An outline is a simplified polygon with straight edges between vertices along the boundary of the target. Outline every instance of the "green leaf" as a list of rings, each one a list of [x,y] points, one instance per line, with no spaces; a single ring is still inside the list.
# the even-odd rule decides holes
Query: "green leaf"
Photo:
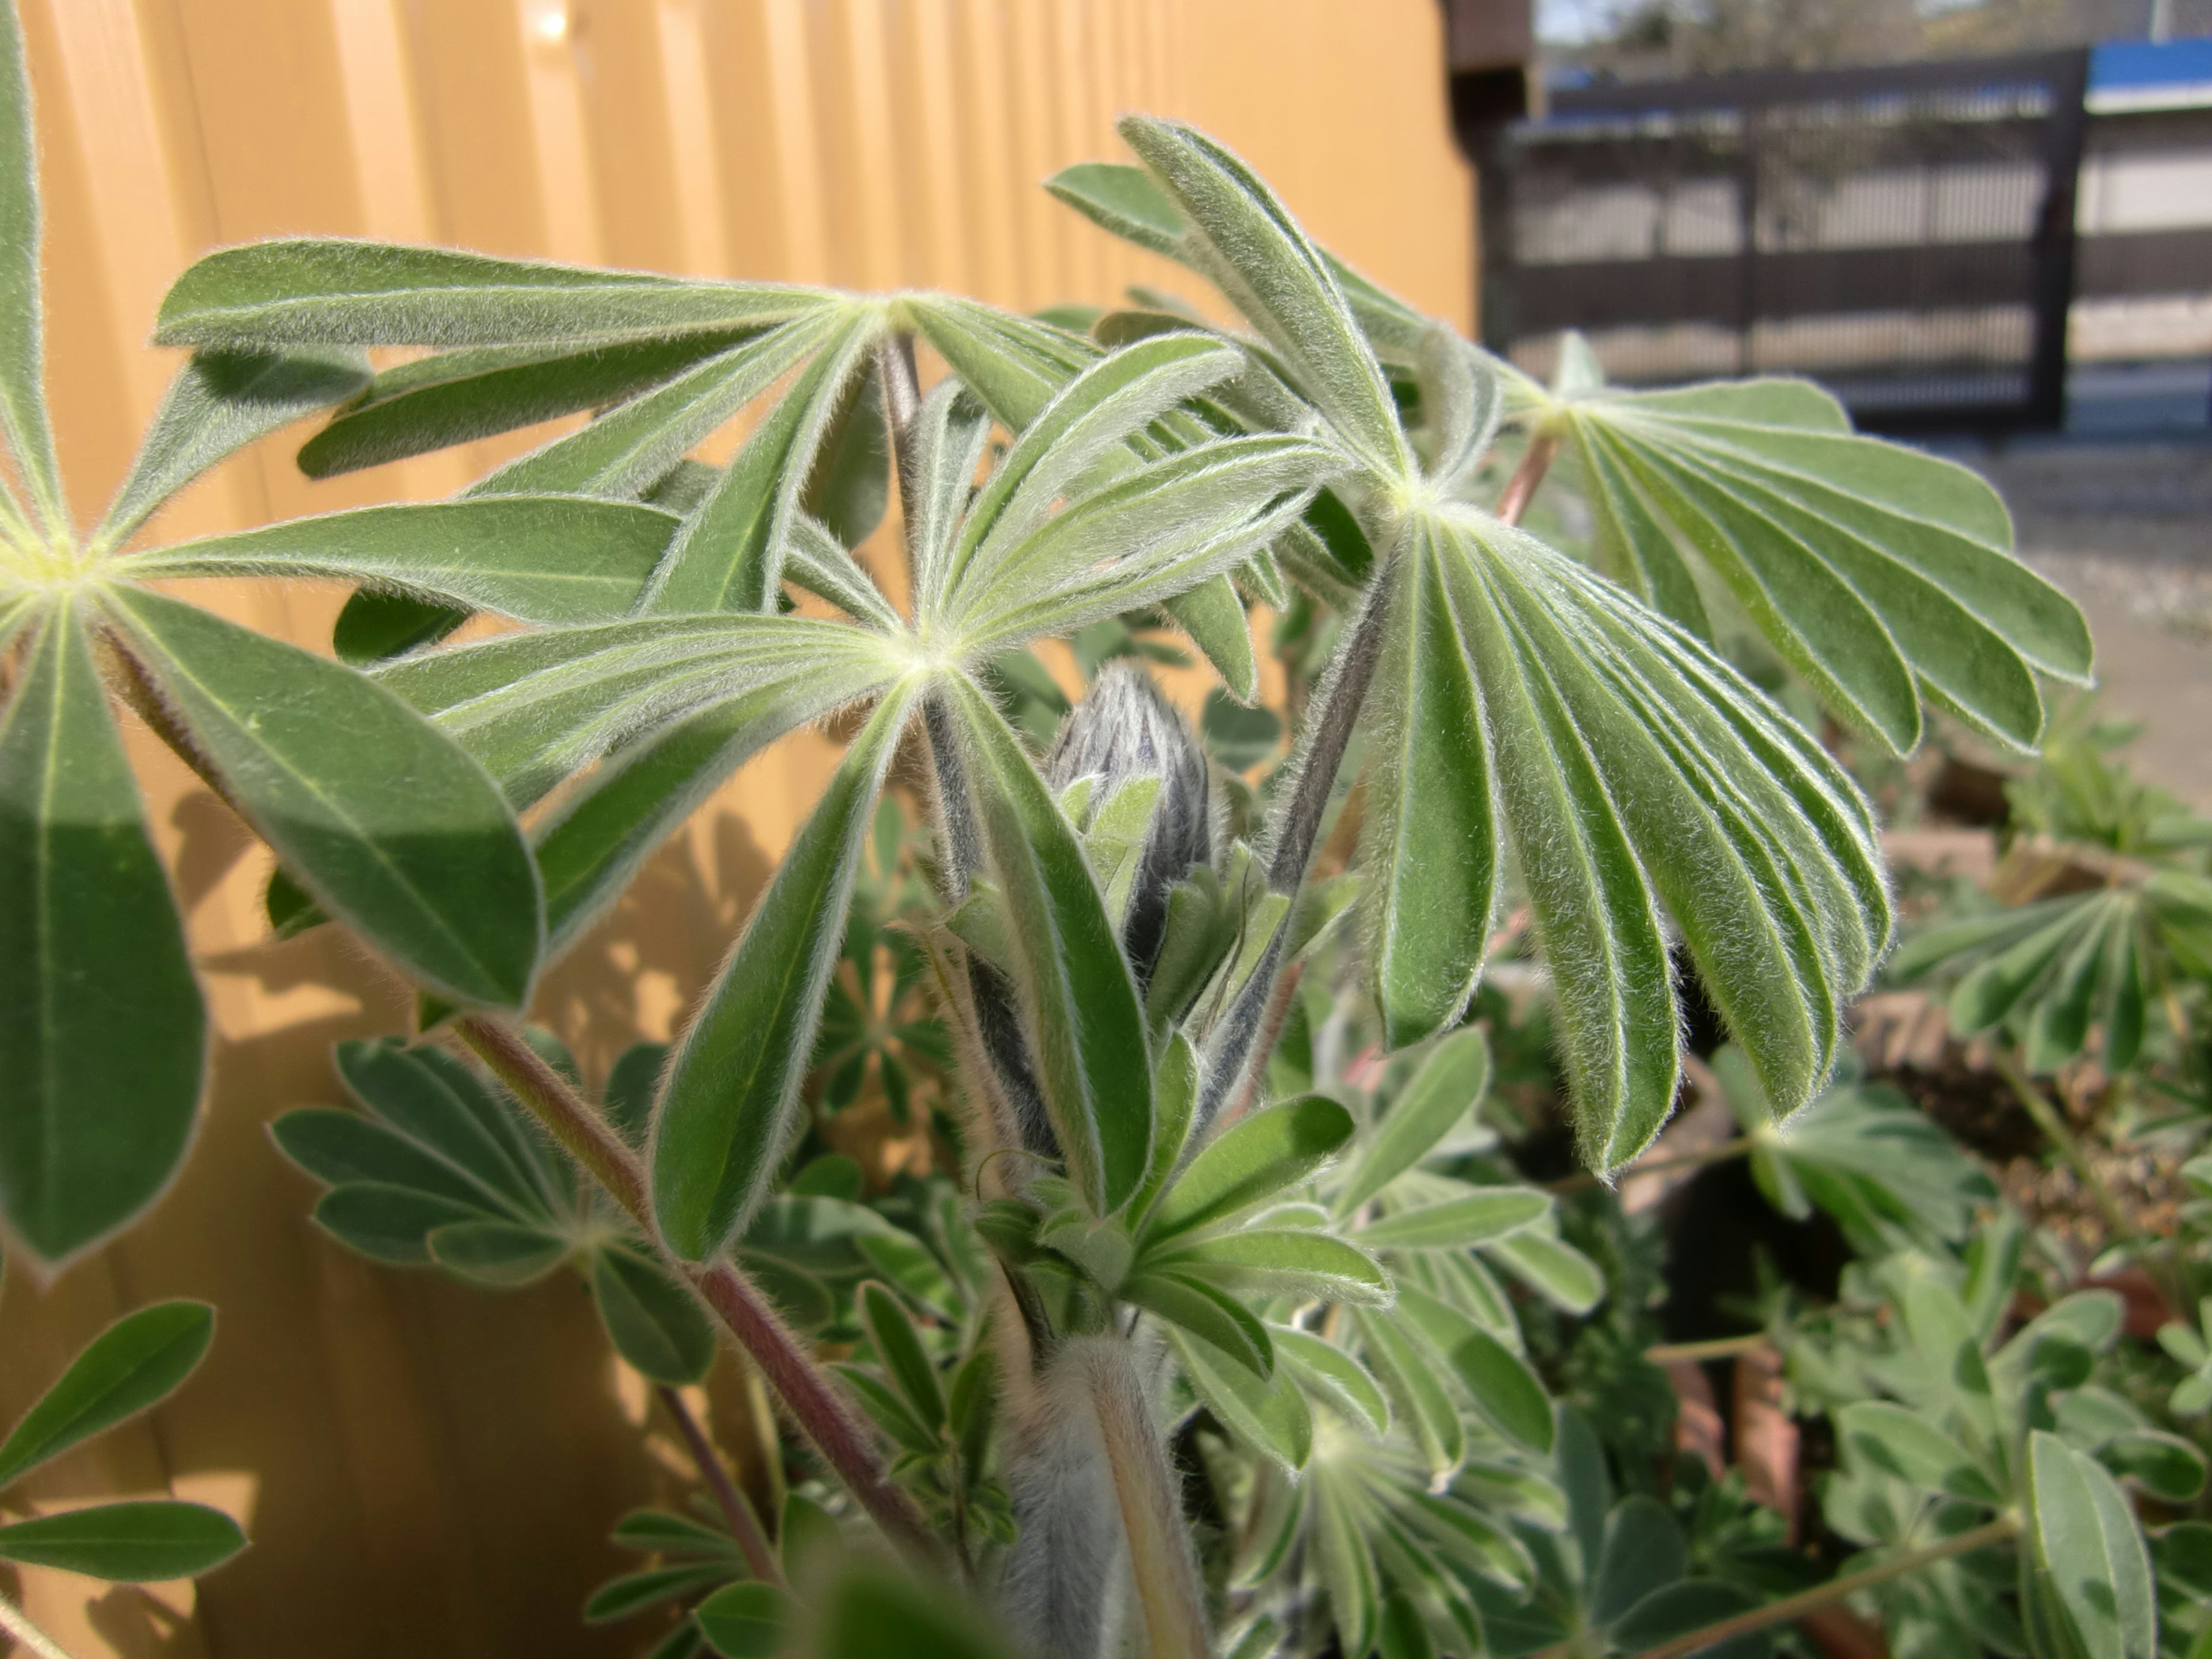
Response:
[[[1484,1248],[1486,1253],[1501,1261],[1516,1275],[1564,1311],[1578,1316],[1588,1313],[1605,1295],[1605,1278],[1596,1265],[1578,1250],[1533,1228],[1513,1234]]]
[[[65,534],[70,522],[46,409],[43,370],[44,337],[40,283],[41,231],[35,128],[20,23],[12,5],[0,19],[0,423],[18,471],[49,534]]]
[[[370,1114],[444,1164],[465,1175],[476,1190],[450,1191],[445,1180],[422,1181],[418,1164],[394,1162],[387,1150],[371,1160],[362,1137],[354,1136],[329,1172],[309,1164],[310,1171],[322,1176],[415,1184],[511,1218],[550,1221],[560,1194],[545,1177],[544,1154],[512,1109],[493,1096],[466,1066],[432,1047],[405,1049],[397,1040],[343,1042],[334,1048],[335,1065],[345,1086]],[[332,1151],[327,1123],[322,1126],[322,1152]]]
[[[543,938],[542,904],[535,870],[514,818],[484,773],[387,690],[343,668],[150,592],[116,589],[108,599],[155,684],[233,801],[326,913],[346,923],[426,987],[460,1001],[514,1008],[526,1003]]]
[[[1552,1403],[1542,1385],[1525,1361],[1486,1333],[1475,1330],[1462,1337],[1449,1357],[1483,1417],[1507,1436],[1539,1454],[1549,1455],[1554,1437]]]
[[[1224,574],[1163,601],[1163,606],[1213,666],[1224,683],[1238,699],[1249,703],[1258,694],[1258,671],[1251,641],[1250,623],[1231,578]]]
[[[1235,1295],[1197,1275],[1164,1268],[1136,1272],[1115,1290],[1118,1297],[1200,1338],[1218,1353],[1233,1360],[1259,1379],[1266,1379],[1274,1375],[1273,1349],[1267,1328]]]
[[[878,375],[863,373],[854,376],[819,450],[807,484],[803,503],[806,515],[823,526],[840,547],[859,547],[882,522],[889,503],[890,441],[883,406],[882,381]]]
[[[2027,1459],[2034,1560],[2054,1593],[2087,1659],[2154,1659],[2157,1650],[2157,1613],[2154,1586],[2147,1548],[2132,1510],[2112,1477],[2094,1458],[2067,1447],[2057,1436],[2039,1430],[2030,1432]]]
[[[1472,517],[1459,521],[1452,598],[1481,681],[1502,803],[1547,955],[1580,966],[1553,975],[1587,1155],[1610,1166],[1647,1142],[1670,1109],[1675,1081],[1674,996],[1653,901],[1665,899],[1711,995],[1753,1063],[1778,1113],[1796,1110],[1823,1081],[1838,1040],[1841,1003],[1864,984],[1891,925],[1870,812],[1848,777],[1724,662],[1532,538]]]
[[[1638,1652],[1716,1624],[1758,1605],[1754,1598],[1739,1585],[1716,1580],[1683,1579],[1656,1589],[1635,1603],[1613,1624],[1607,1634],[1624,1651]],[[1761,1659],[1772,1650],[1771,1638],[1762,1631],[1700,1650],[1712,1659]]]
[[[362,586],[356,590],[342,608],[332,629],[332,649],[340,660],[352,666],[364,669],[445,639],[467,620],[470,613],[464,608],[422,599],[405,593]]]
[[[298,452],[297,464],[307,477],[321,479],[496,434],[585,410],[614,405],[741,343],[747,332],[728,331],[578,349],[560,345],[461,349],[426,356],[386,369]]]
[[[1322,1495],[1313,1505],[1313,1538],[1319,1577],[1328,1594],[1331,1619],[1336,1626],[1339,1652],[1369,1655],[1374,1644],[1381,1589],[1376,1563],[1362,1516],[1333,1493]]]
[[[29,1565],[58,1568],[111,1581],[141,1583],[196,1577],[209,1572],[245,1548],[248,1540],[229,1516],[202,1504],[169,1501],[143,1501],[96,1505],[0,1526],[0,1557]]]
[[[1391,1419],[1389,1401],[1377,1382],[1353,1357],[1316,1334],[1292,1327],[1270,1324],[1268,1330],[1279,1364],[1292,1370],[1310,1392],[1317,1392],[1379,1437],[1388,1432]]]
[[[637,495],[665,477],[685,455],[817,348],[829,332],[822,319],[810,316],[744,339],[686,368],[666,383],[605,412],[579,430],[555,438],[479,478],[465,493],[471,497],[566,494],[619,497]]]
[[[1473,646],[1504,819],[1518,859],[1537,934],[1550,961],[1573,966],[1552,976],[1555,1004],[1583,1155],[1595,1168],[1613,1169],[1635,1156],[1655,1136],[1673,1106],[1678,1076],[1672,972],[1654,902],[1585,737],[1547,672],[1551,661],[1514,635],[1505,619],[1513,612],[1495,587],[1486,582],[1454,595],[1457,621]]]
[[[623,1246],[609,1246],[592,1253],[591,1279],[593,1297],[602,1322],[617,1350],[629,1364],[650,1380],[673,1387],[698,1382],[711,1368],[716,1350],[714,1330],[691,1296],[659,1266]]]
[[[179,1164],[191,1133],[204,1071],[204,1012],[180,927],[94,660],[71,604],[63,604],[15,641],[15,696],[0,718],[0,1075],[7,1078],[8,1105],[0,1114],[0,1216],[9,1234],[49,1265],[71,1259],[121,1228],[157,1199]]]
[[[1110,1215],[1137,1193],[1147,1173],[1156,1126],[1146,1027],[1133,980],[1079,839],[1036,769],[989,702],[971,683],[962,679],[950,691],[963,733],[985,839],[1008,916],[1044,1103],[1073,1181],[1096,1216]]]
[[[314,1222],[340,1243],[380,1263],[396,1266],[422,1266],[431,1261],[428,1236],[434,1230],[452,1224],[490,1219],[484,1209],[415,1188],[360,1181],[333,1188],[323,1194],[312,1212]]]
[[[1538,1224],[1551,1212],[1552,1200],[1543,1190],[1522,1186],[1477,1188],[1462,1197],[1396,1212],[1366,1226],[1352,1236],[1354,1242],[1369,1249],[1457,1250],[1478,1244],[1488,1244]]]
[[[145,434],[137,456],[88,544],[96,550],[118,546],[167,499],[206,470],[264,435],[356,393],[369,377],[366,359],[356,351],[272,353],[210,353],[196,355],[178,372]]]
[[[610,1069],[603,1093],[603,1109],[610,1122],[633,1149],[643,1146],[649,1132],[652,1105],[668,1051],[666,1043],[638,1042],[623,1050]]]
[[[1337,1214],[1348,1215],[1386,1188],[1397,1176],[1416,1165],[1479,1104],[1488,1087],[1492,1063],[1487,1041],[1481,1029],[1469,1027],[1447,1035],[1423,1058],[1420,1067],[1366,1138],[1358,1160],[1333,1202]]]
[[[945,1400],[935,1365],[931,1362],[903,1306],[890,1291],[879,1284],[869,1283],[861,1287],[857,1307],[876,1356],[924,1427],[934,1433],[941,1431],[946,1420]]]
[[[713,1650],[725,1659],[770,1659],[785,1650],[798,1606],[787,1591],[762,1581],[747,1581],[726,1586],[701,1602],[692,1615]]]
[[[688,1261],[711,1257],[742,1227],[771,1183],[812,1053],[824,993],[844,942],[846,913],[882,783],[911,706],[911,694],[895,691],[871,717],[779,869],[701,1010],[676,1047],[656,1109],[650,1160],[654,1218],[670,1247]]]
[[[1905,752],[1917,738],[1923,699],[2000,740],[2026,747],[2040,736],[2044,713],[2031,670],[2083,683],[2092,664],[2088,630],[2070,599],[2013,558],[2011,523],[1994,490],[1965,468],[1923,453],[1855,434],[1832,401],[1802,383],[1755,382],[1659,393],[1605,392],[1568,404],[1569,419],[1586,467],[1596,478],[1601,538],[1627,553],[1627,568],[1613,573],[1691,628],[1704,629],[1704,617],[1666,599],[1689,582],[1662,519],[1718,574],[1770,640],[1843,714]]]
[[[1388,1305],[1394,1297],[1389,1276],[1362,1249],[1328,1234],[1296,1229],[1255,1229],[1212,1236],[1143,1257],[1139,1265],[1146,1271],[1170,1268],[1227,1287],[1314,1299]]]
[[[802,510],[806,479],[834,421],[847,385],[868,358],[878,319],[867,309],[846,308],[822,325],[816,355],[772,410],[762,419],[699,507],[687,517],[640,605],[647,612],[760,611],[773,608],[793,524]]]
[[[1228,1218],[1310,1177],[1351,1140],[1355,1128],[1350,1115],[1339,1103],[1320,1095],[1309,1095],[1255,1112],[1215,1138],[1194,1158],[1160,1201],[1146,1230],[1146,1247]]]
[[[1063,634],[1185,592],[1240,566],[1296,519],[1311,489],[1339,470],[1328,450],[1304,439],[1262,436],[1224,438],[1165,455],[1068,504],[1011,545],[988,574],[978,568],[947,600],[942,616],[968,653],[985,657],[1044,634]]]
[[[425,1236],[426,1248],[436,1265],[471,1283],[494,1289],[519,1288],[538,1281],[562,1263],[571,1252],[568,1240],[537,1228],[507,1221],[482,1220],[446,1224],[430,1230]]]
[[[1688,1562],[1682,1532],[1665,1506],[1652,1497],[1636,1493],[1618,1503],[1606,1517],[1602,1544],[1593,1565],[1587,1590],[1589,1618],[1595,1625],[1610,1624],[1650,1594],[1683,1577]]]
[[[928,1583],[869,1560],[857,1559],[820,1592],[818,1621],[813,1634],[812,1659],[1012,1659],[1012,1651],[1000,1636],[942,1583]]]
[[[1184,400],[1236,373],[1242,361],[1238,352],[1206,335],[1187,333],[1154,338],[1098,358],[1067,381],[1048,404],[1022,422],[1018,437],[969,507],[942,578],[930,591],[931,610],[947,604],[957,611],[963,592],[974,584],[988,584],[1010,563],[1012,553],[1052,517],[1055,503],[1082,492],[1078,485],[1103,459],[1125,467],[1127,458],[1116,454],[1128,438]]]
[[[1046,191],[1107,230],[1151,252],[1170,258],[1180,258],[1188,226],[1174,203],[1141,170],[1118,164],[1088,162],[1070,166],[1044,182]]]
[[[127,1314],[107,1328],[75,1358],[61,1377],[34,1403],[0,1447],[0,1489],[66,1449],[154,1406],[183,1383],[201,1361],[212,1338],[215,1313],[206,1304],[180,1300],[159,1304]]]
[[[641,1509],[627,1513],[609,1534],[610,1541],[640,1553],[709,1557],[732,1561],[743,1559],[738,1545],[727,1533],[689,1516],[659,1510]]]
[[[728,1565],[688,1563],[623,1575],[599,1586],[586,1601],[582,1616],[587,1625],[605,1624],[621,1620],[728,1579],[732,1571]]]
[[[724,615],[627,622],[502,636],[392,664],[375,675],[455,738],[498,781],[511,803],[526,805],[620,742],[647,750],[688,719],[743,704],[745,720],[769,736],[878,690],[897,670],[897,654],[881,635],[851,625],[791,617]]]
[[[548,495],[374,507],[313,517],[125,556],[116,568],[135,580],[183,576],[339,576],[394,587],[415,596],[542,623],[571,624],[611,621],[628,615],[679,523],[658,508]]]
[[[1392,1317],[1361,1310],[1354,1315],[1364,1358],[1394,1402],[1399,1419],[1409,1431],[1433,1477],[1441,1477],[1459,1468],[1466,1457],[1466,1432],[1457,1407],[1438,1376],[1435,1365]]]
[[[1978,1502],[1996,1503],[2000,1498],[1963,1447],[1920,1414],[1887,1401],[1862,1401],[1845,1407],[1836,1417],[1837,1428],[1848,1447],[1877,1468],[1925,1490],[1945,1492]]]
[[[165,297],[156,321],[155,344],[205,349],[313,344],[470,346],[510,344],[592,345],[665,336],[760,327],[838,302],[824,291],[767,284],[703,281],[513,260],[446,250],[345,240],[307,238],[269,240],[208,254],[183,273]]]
[[[1204,241],[1189,244],[1195,262],[1279,350],[1293,380],[1370,462],[1388,476],[1407,478],[1415,471],[1387,384],[1329,265],[1267,185],[1230,151],[1186,125],[1132,115],[1119,121],[1117,130],[1153,174],[1176,208]]]
[[[1494,901],[1497,836],[1489,747],[1481,702],[1445,586],[1439,552],[1427,525],[1419,525],[1395,560],[1383,653],[1366,706],[1374,770],[1370,811],[1362,825],[1366,956],[1388,1048],[1407,1047],[1455,1022],[1471,999],[1483,965]]]
[[[1286,1370],[1265,1381],[1249,1364],[1231,1359],[1224,1352],[1208,1342],[1185,1336],[1171,1327],[1168,1340],[1196,1395],[1240,1441],[1292,1474],[1304,1468],[1313,1452],[1313,1426],[1310,1411]]]

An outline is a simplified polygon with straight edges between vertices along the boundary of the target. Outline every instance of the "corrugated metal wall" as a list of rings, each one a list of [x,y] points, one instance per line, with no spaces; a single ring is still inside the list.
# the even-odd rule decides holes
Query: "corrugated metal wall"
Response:
[[[76,509],[88,519],[118,477],[173,365],[143,343],[161,294],[202,249],[281,232],[446,241],[496,252],[872,287],[945,286],[1013,306],[1112,299],[1132,280],[1199,295],[1182,271],[1116,245],[1048,200],[1035,182],[1069,161],[1116,155],[1111,117],[1136,107],[1193,118],[1246,153],[1334,248],[1419,304],[1466,325],[1473,290],[1470,185],[1448,137],[1438,13],[1431,0],[23,0],[47,190],[51,391]],[[11,1267],[0,1300],[0,1419],[11,1419],[81,1343],[120,1310],[165,1296],[200,1296],[222,1309],[213,1357],[172,1406],[55,1465],[33,1487],[40,1504],[165,1490],[223,1505],[249,1525],[255,1548],[204,1583],[143,1591],[27,1571],[19,1586],[32,1612],[79,1657],[618,1653],[642,1644],[579,1624],[584,1592],[619,1561],[601,1538],[623,1509],[673,1486],[674,1449],[641,1432],[643,1391],[608,1359],[581,1288],[568,1279],[500,1297],[357,1263],[309,1230],[307,1185],[279,1163],[260,1127],[278,1109],[334,1096],[326,1050],[336,1037],[403,1028],[399,990],[330,932],[276,946],[263,942],[258,901],[267,866],[226,812],[156,745],[137,741],[152,814],[190,919],[219,1034],[211,1103],[187,1172],[146,1224],[44,1292]],[[827,746],[802,736],[753,763],[545,988],[539,1009],[597,1067],[639,1035],[660,1036],[702,982],[824,774]],[[170,511],[164,536],[454,488],[499,453],[491,445],[311,486],[289,465],[295,434],[228,465]],[[194,596],[304,644],[326,641],[337,592],[197,584]],[[747,1388],[730,1363],[710,1389],[718,1433],[741,1456]]]

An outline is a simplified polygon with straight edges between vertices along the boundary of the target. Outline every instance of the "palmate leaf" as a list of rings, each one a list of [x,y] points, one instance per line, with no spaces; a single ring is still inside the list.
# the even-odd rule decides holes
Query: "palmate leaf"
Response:
[[[1852,432],[1838,404],[1808,382],[1754,381],[1657,393],[1596,388],[1561,400],[1545,419],[1571,434],[1598,520],[1601,561],[1607,574],[1695,633],[1711,629],[1682,548],[1692,548],[1777,647],[1842,717],[1905,753],[1918,741],[1924,702],[2016,748],[2035,744],[2045,718],[2033,672],[2086,684],[2092,664],[2088,629],[2071,600],[2013,557],[2010,520],[1994,490],[1963,466]]]
[[[2053,1071],[2087,1048],[2094,1031],[2106,1066],[2118,1071],[2133,1063],[2142,1041],[2148,1002],[2163,990],[2166,965],[2165,945],[2202,920],[2178,878],[2163,874],[2142,889],[2103,890],[2053,899],[1930,928],[1907,942],[1887,969],[1897,982],[1951,980],[1948,1013],[1953,1028],[1966,1035],[2006,1025],[2017,1034],[2031,1070]]]
[[[1433,1048],[1379,1123],[1370,1127],[1356,1164],[1332,1202],[1338,1215],[1351,1214],[1423,1159],[1480,1101],[1489,1085],[1491,1058],[1486,1037],[1480,1029],[1469,1027],[1449,1035]]]
[[[671,1249],[686,1260],[703,1260],[720,1250],[764,1197],[775,1175],[812,1049],[824,992],[844,941],[845,917],[878,793],[912,704],[912,693],[896,690],[870,718],[781,866],[696,1016],[678,1042],[656,1105],[649,1157],[655,1222]]]
[[[516,1008],[526,1001],[543,943],[543,905],[535,870],[513,815],[484,772],[393,695],[349,670],[146,590],[115,588],[104,599],[143,672],[226,794],[322,906],[389,956],[416,981],[465,1002]]]
[[[916,426],[917,477],[932,481],[916,523],[928,530],[915,538],[918,605],[926,613],[939,605],[948,581],[957,505],[965,501],[988,423],[978,419],[977,400],[1012,430],[1025,435],[1034,422],[1089,428],[1088,472],[1092,484],[1108,483],[1116,472],[1210,440],[1212,429],[1158,402],[1162,418],[1144,425],[1141,435],[1124,431],[1121,449],[1098,448],[1096,415],[1109,403],[1133,418],[1164,386],[1190,378],[1212,386],[1221,342],[1187,332],[1150,346],[1137,360],[1146,372],[1135,379],[1096,369],[1103,354],[1096,343],[1031,319],[1012,317],[967,301],[927,295],[903,302],[915,324],[950,362],[959,382],[939,387]],[[1160,603],[1240,698],[1250,696],[1256,671],[1241,600],[1226,573],[1208,576],[1204,566],[1152,577],[1149,585],[1103,594],[1095,582],[1056,611],[1049,606],[1034,620],[1037,632],[1063,631],[1113,613],[1106,605]],[[1238,543],[1238,556],[1247,574],[1257,567],[1253,547]],[[1317,460],[1306,488],[1330,470]],[[1280,526],[1255,525],[1251,529],[1273,538]],[[1073,383],[1087,377],[1090,385],[1079,392]],[[1243,372],[1241,358],[1224,373]]]
[[[1864,984],[1891,926],[1869,808],[1841,771],[1756,690],[1707,649],[1534,539],[1476,514],[1445,518],[1437,556],[1451,613],[1478,684],[1496,779],[1494,809],[1519,863],[1536,930],[1550,963],[1586,1157],[1613,1168],[1647,1145],[1670,1109],[1676,1082],[1676,1009],[1657,905],[1671,911],[1701,976],[1782,1115],[1802,1104],[1827,1074],[1842,1002]]]
[[[203,1007],[182,933],[74,601],[54,606],[20,645],[15,696],[0,718],[0,1074],[7,1078],[7,1109],[0,1113],[0,1230],[46,1262],[57,1265],[90,1248],[146,1208],[168,1182],[191,1137],[205,1064]]]

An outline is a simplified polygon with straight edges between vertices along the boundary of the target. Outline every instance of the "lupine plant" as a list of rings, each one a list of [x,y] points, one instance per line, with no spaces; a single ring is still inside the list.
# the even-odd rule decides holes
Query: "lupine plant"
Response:
[[[307,1108],[276,1121],[282,1152],[325,1187],[314,1219],[357,1252],[506,1290],[571,1266],[695,1455],[702,1505],[632,1514],[614,1534],[647,1564],[590,1595],[588,1619],[661,1618],[656,1654],[1428,1655],[1765,1653],[1801,1615],[1846,1602],[1886,1618],[1900,1650],[2142,1659],[2203,1625],[2206,1552],[2174,1517],[2203,1483],[2196,1452],[2096,1378],[2121,1340],[2113,1299],[2090,1292],[2022,1322],[2021,1253],[1985,1181],[1899,1098],[1838,1077],[1846,1012],[1890,946],[1893,916],[1872,808],[1832,750],[1752,678],[1778,665],[1858,743],[1903,756],[1936,716],[2022,751],[2043,737],[2045,679],[2086,680],[2090,641],[2073,605],[2014,557],[2002,502],[1963,468],[1855,433],[1833,398],[1796,380],[1624,391],[1571,336],[1549,386],[1486,355],[1322,251],[1237,157],[1188,126],[1133,116],[1120,129],[1139,164],[1076,167],[1050,188],[1091,220],[1212,280],[1234,327],[1148,291],[1119,311],[1020,317],[969,301],[587,270],[373,243],[291,240],[213,253],[170,291],[155,337],[191,355],[116,502],[88,536],[72,530],[42,411],[29,107],[9,27],[1,406],[15,470],[0,514],[7,714],[0,729],[0,1215],[25,1259],[54,1270],[149,1203],[183,1154],[204,1068],[201,1006],[111,714],[129,708],[268,842],[271,925],[349,928],[417,991],[417,1030],[337,1054],[357,1110]],[[1638,1163],[1678,1105],[1688,1014],[1725,1028],[1711,1066],[1762,1188],[1788,1217],[1833,1214],[1860,1263],[1832,1309],[1772,1320],[1802,1410],[1836,1425],[1825,1557],[1785,1548],[1724,1482],[1670,1508],[1575,1405],[1548,1343],[1607,1299],[1606,1247],[1562,1193]],[[599,1091],[521,1014],[543,969],[576,945],[700,803],[766,744],[810,725],[842,738],[842,759],[672,1044],[629,1053]],[[161,547],[138,534],[161,500],[243,443],[327,407],[298,463],[317,478],[591,411],[443,503],[368,508]],[[679,1391],[712,1364],[719,1326],[792,1424],[789,1495],[765,1517],[730,1479]],[[354,582],[329,658],[263,638],[142,583],[219,574]],[[941,1135],[946,1166],[872,1194],[821,1131],[865,1090]],[[1504,1041],[1559,1083],[1586,1175],[1542,1183],[1492,1075]],[[1149,677],[1179,635],[1219,681],[1196,732]],[[1564,549],[1520,527],[1540,491],[1579,490],[1596,532]],[[1253,611],[1273,613],[1292,742],[1273,759]],[[747,435],[720,466],[694,453],[748,410]],[[1069,640],[1083,695],[1044,665]]]

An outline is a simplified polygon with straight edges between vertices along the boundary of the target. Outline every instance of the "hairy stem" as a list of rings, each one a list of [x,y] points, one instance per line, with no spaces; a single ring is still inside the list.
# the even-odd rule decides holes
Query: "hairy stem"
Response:
[[[1638,1652],[1633,1659],[1680,1659],[1734,1638],[1791,1621],[1862,1590],[1952,1558],[2004,1541],[2019,1534],[2021,1523],[2017,1516],[2008,1514],[1980,1527],[1905,1553],[1857,1572],[1841,1577],[1814,1589],[1748,1611]],[[1553,1650],[1539,1659],[1572,1652],[1570,1647]]]
[[[1557,434],[1540,434],[1533,436],[1518,466],[1510,478],[1495,510],[1495,516],[1506,524],[1517,525],[1559,452],[1560,441]]]
[[[1747,1355],[1772,1346],[1769,1334],[1762,1332],[1745,1335],[1681,1343],[1656,1345],[1645,1350],[1643,1357],[1652,1364],[1661,1365],[1686,1362],[1692,1363]]]
[[[1152,1659],[1206,1659],[1210,1650],[1199,1583],[1170,1468],[1136,1379],[1131,1346],[1124,1340],[1110,1350],[1102,1346],[1091,1385],[1102,1439],[1129,1547],[1132,1571]]]
[[[1389,559],[1376,574],[1314,698],[1315,708],[1293,761],[1294,776],[1271,834],[1267,861],[1268,890],[1293,899],[1304,884],[1323,818],[1377,665],[1387,623],[1395,559]],[[1240,1092],[1255,1057],[1279,976],[1294,906],[1285,910],[1258,965],[1217,1025],[1208,1046],[1206,1075],[1196,1115],[1201,1127],[1212,1121],[1225,1101]]]
[[[0,1631],[11,1638],[37,1659],[73,1659],[68,1651],[49,1636],[19,1607],[3,1595],[0,1595]]]
[[[777,1559],[750,1505],[732,1480],[715,1448],[676,1388],[662,1382],[655,1386],[655,1393],[664,1409],[676,1424],[701,1478],[720,1510],[755,1577],[781,1586],[782,1579]]]
[[[887,1478],[868,1431],[756,1286],[726,1258],[703,1263],[671,1262],[757,1367],[772,1391],[854,1498],[894,1542],[931,1565],[939,1563],[940,1548],[909,1498]],[[456,1023],[456,1034],[651,1237],[655,1236],[643,1165],[609,1124],[512,1029],[483,1015],[467,1015]]]

